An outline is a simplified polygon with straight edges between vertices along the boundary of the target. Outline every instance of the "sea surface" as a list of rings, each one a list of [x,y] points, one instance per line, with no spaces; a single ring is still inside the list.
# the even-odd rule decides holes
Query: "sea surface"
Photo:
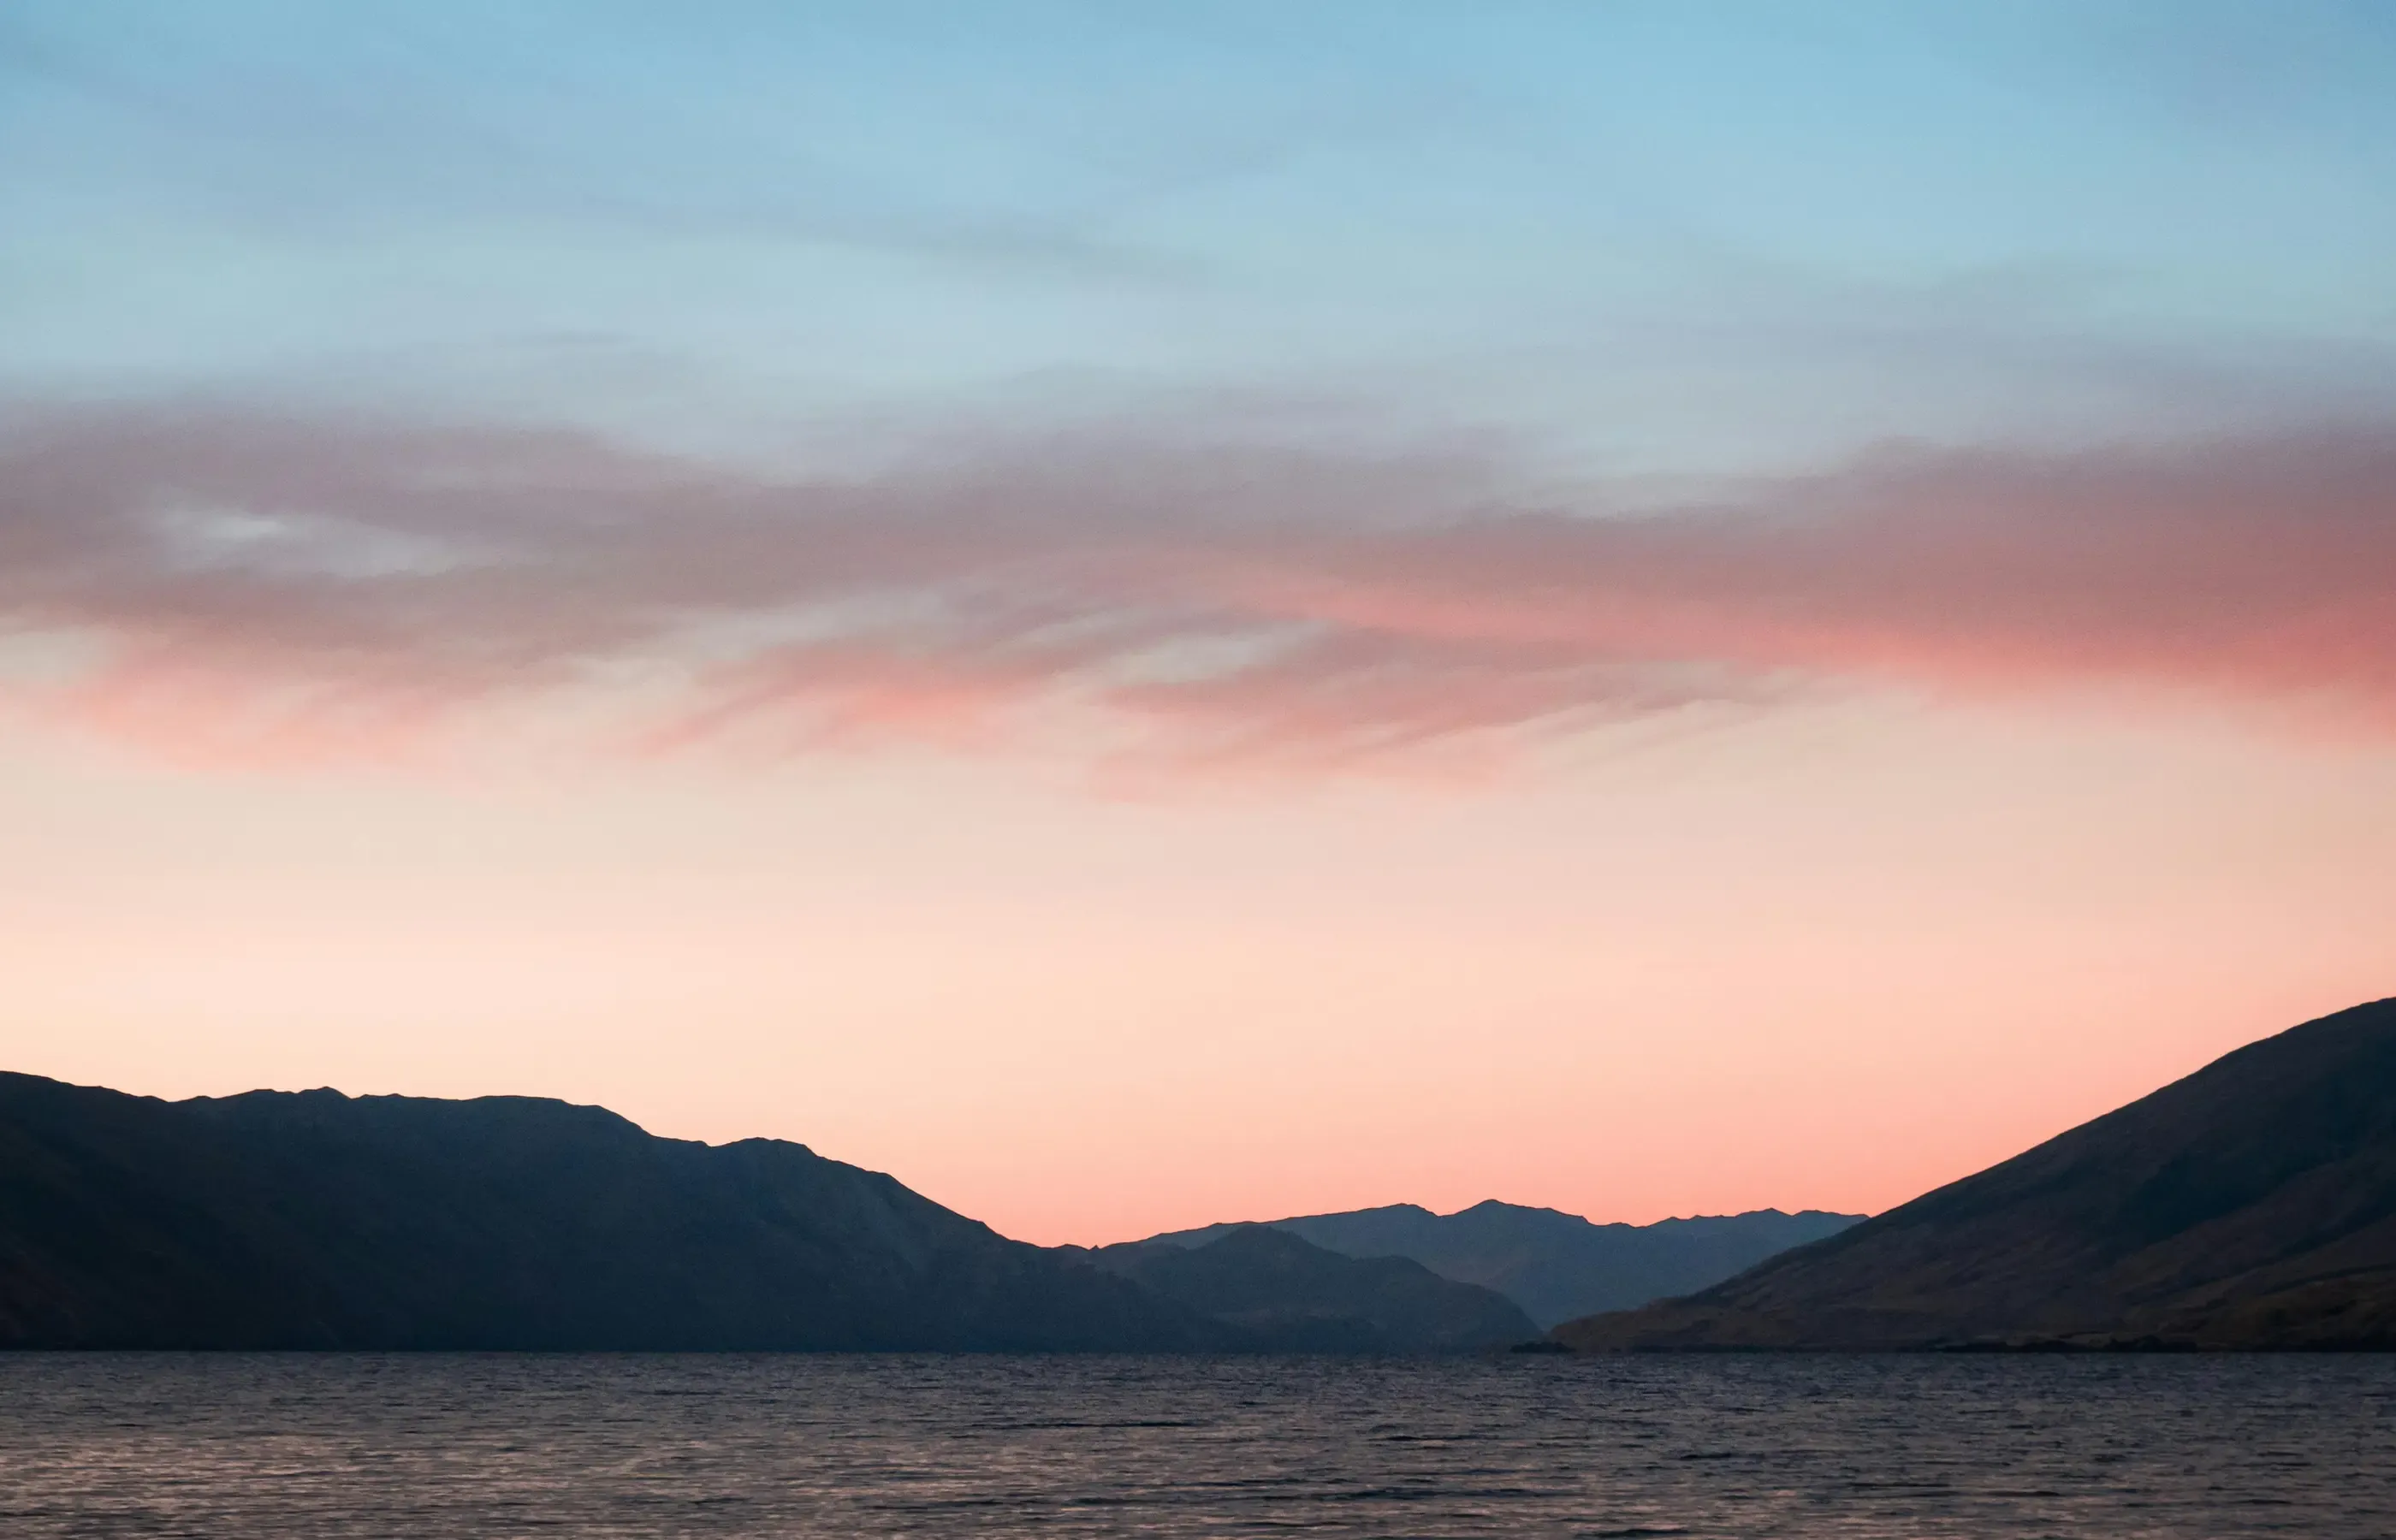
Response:
[[[2396,1357],[2282,1356],[1499,1358],[1450,1360],[865,1356],[0,1354],[0,1536],[307,1537],[1037,1535],[2087,1536],[2396,1536]]]

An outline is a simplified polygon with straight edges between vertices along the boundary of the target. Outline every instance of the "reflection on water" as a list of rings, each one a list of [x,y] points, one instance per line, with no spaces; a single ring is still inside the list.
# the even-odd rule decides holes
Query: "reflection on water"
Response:
[[[1599,1361],[549,1355],[20,1355],[0,1356],[0,1532],[14,1540],[56,1536],[338,1536],[1250,1535],[2168,1536],[2389,1536],[2396,1527],[2396,1359],[2358,1357],[1654,1357]]]

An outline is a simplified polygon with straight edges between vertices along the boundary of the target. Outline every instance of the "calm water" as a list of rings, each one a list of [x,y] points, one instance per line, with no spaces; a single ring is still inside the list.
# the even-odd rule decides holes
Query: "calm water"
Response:
[[[2373,1536],[2396,1535],[2396,1358],[1692,1358],[1461,1361],[548,1356],[0,1356],[0,1533],[14,1540],[50,1536],[957,1535],[1319,1535]]]

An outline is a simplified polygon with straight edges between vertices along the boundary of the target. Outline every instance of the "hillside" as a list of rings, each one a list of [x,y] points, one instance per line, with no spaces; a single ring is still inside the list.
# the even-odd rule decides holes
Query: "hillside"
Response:
[[[1508,1299],[1491,1290],[1442,1278],[1418,1263],[1402,1257],[1351,1258],[1317,1247],[1293,1235],[1263,1226],[1236,1227],[1194,1247],[1138,1241],[1095,1252],[1097,1263],[1249,1336],[1258,1346],[1292,1351],[1440,1352],[1510,1346],[1538,1336],[1535,1323]]]
[[[1599,1224],[1559,1211],[1489,1201],[1444,1216],[1412,1203],[1269,1221],[1271,1227],[1349,1257],[1408,1257],[1446,1279],[1493,1289],[1516,1303],[1542,1330],[1577,1316],[1638,1306],[1661,1297],[1690,1293],[1724,1280],[1777,1253],[1838,1232],[1862,1217],[1814,1211],[1791,1215],[1767,1209],[1734,1215],[1671,1219],[1648,1225]],[[1154,1237],[1153,1242],[1184,1246],[1203,1243],[1239,1227],[1220,1225]]]
[[[0,1347],[1167,1349],[1242,1345],[1218,1325],[1082,1259],[1007,1240],[879,1175],[822,1158],[797,1145],[759,1139],[718,1147],[654,1137],[605,1109],[520,1097],[459,1101],[270,1093],[169,1103],[13,1074],[0,1075]]]
[[[2180,1346],[2226,1348],[2396,1348],[2396,1001],[2381,1001],[2306,1024],[2233,1052],[2187,1078],[1993,1167],[1687,1298],[1568,1322],[1556,1339],[1591,1351],[1684,1348],[1915,1348],[1974,1345]]]

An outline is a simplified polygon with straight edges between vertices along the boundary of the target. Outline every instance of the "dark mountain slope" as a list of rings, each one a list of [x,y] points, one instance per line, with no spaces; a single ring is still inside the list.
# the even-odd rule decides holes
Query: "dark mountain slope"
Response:
[[[1093,1254],[1099,1264],[1243,1333],[1260,1346],[1293,1351],[1439,1352],[1509,1346],[1537,1337],[1538,1329],[1514,1304],[1490,1290],[1441,1278],[1415,1261],[1392,1256],[1366,1259],[1344,1257],[1271,1227],[1244,1225],[1194,1247],[1144,1241],[1109,1247]]]
[[[2003,1163],[1687,1298],[1566,1323],[1557,1339],[1588,1349],[1752,1347],[1910,1348],[1984,1342],[2139,1342],[2220,1348],[2396,1347],[2396,1001],[2382,1001],[2307,1024],[2234,1052],[2190,1076]]]
[[[818,1157],[802,1146],[759,1139],[718,1148],[653,1137],[606,1110],[521,1097],[462,1101],[270,1093],[169,1103],[19,1075],[0,1075],[0,1346],[282,1348],[1173,1348],[1227,1345],[1221,1328],[1075,1257],[1009,1241],[882,1175]]]
[[[1779,1252],[1836,1233],[1863,1217],[1813,1211],[1791,1215],[1769,1209],[1739,1215],[1667,1220],[1645,1226],[1598,1224],[1559,1211],[1489,1201],[1444,1216],[1412,1203],[1270,1221],[1271,1226],[1325,1249],[1353,1257],[1399,1256],[1414,1259],[1444,1278],[1491,1288],[1517,1303],[1542,1329],[1587,1313],[1632,1308],[1660,1297],[1686,1294],[1720,1281]],[[1221,1225],[1154,1237],[1155,1241],[1183,1245],[1200,1244],[1236,1227]]]

